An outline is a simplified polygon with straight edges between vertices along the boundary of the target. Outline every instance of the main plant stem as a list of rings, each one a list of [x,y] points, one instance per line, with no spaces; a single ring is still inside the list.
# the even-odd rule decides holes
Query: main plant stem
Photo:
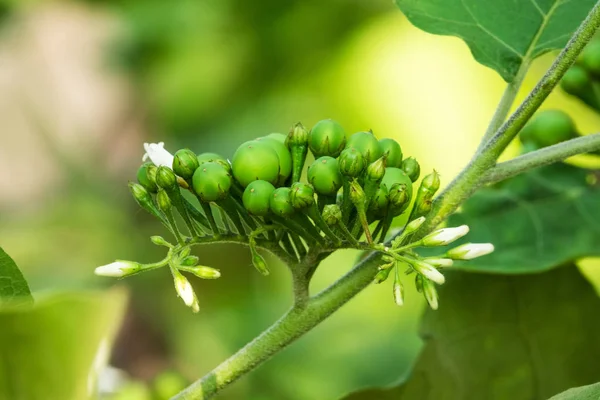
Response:
[[[222,389],[259,365],[315,326],[347,302],[371,283],[378,269],[378,257],[372,254],[327,289],[305,301],[298,302],[278,321],[259,336],[204,377],[173,398],[175,400],[200,400],[209,399]],[[591,11],[549,70],[526,99],[506,122],[502,124],[458,176],[436,200],[426,222],[415,236],[415,241],[433,230],[454,211],[482,184],[482,178],[495,164],[499,156],[554,88],[590,39],[600,24],[600,1]],[[518,83],[504,96],[491,124],[491,127],[504,120],[518,89]],[[520,81],[527,71],[522,70]]]

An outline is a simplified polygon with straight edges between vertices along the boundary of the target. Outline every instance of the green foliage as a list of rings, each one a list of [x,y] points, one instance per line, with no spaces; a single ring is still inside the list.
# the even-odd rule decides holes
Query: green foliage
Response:
[[[552,397],[552,398],[548,400],[596,400],[600,398],[600,382],[595,384],[589,385],[570,389],[557,395]]]
[[[594,4],[594,0],[571,1],[567,0],[532,0],[524,1],[502,0],[487,1],[475,0],[396,0],[396,4],[415,26],[428,32],[436,34],[457,36],[466,42],[477,61],[494,69],[509,83],[513,80],[522,64],[527,64],[535,58],[551,50],[562,48]]]
[[[18,267],[11,257],[0,247],[0,306],[28,303],[34,302],[33,301],[28,284]]]
[[[453,246],[466,242],[494,243],[496,250],[485,258],[456,263],[454,268],[475,271],[499,273],[525,273],[546,270],[581,257],[600,255],[600,192],[598,184],[590,184],[592,172],[564,164],[557,164],[536,169],[491,187],[482,189],[465,202],[461,212],[449,217],[448,226],[468,225],[471,229],[467,238],[456,242]]]
[[[94,398],[95,379],[99,369],[103,367],[110,353],[111,343],[124,311],[126,294],[118,289],[101,293],[83,293],[59,294],[37,301],[33,308],[9,307],[0,311],[0,390],[0,399],[23,400],[37,399],[54,400],[82,400]]]
[[[571,265],[540,274],[517,276],[498,276],[457,272],[447,273],[447,284],[438,288],[443,301],[439,311],[426,310],[420,333],[425,341],[425,346],[407,382],[394,388],[365,390],[349,396],[345,400],[434,400],[445,399],[462,400],[499,399],[526,400],[545,399],[567,388],[597,381],[600,377],[597,364],[600,354],[597,338],[600,333],[600,299],[575,266]]]

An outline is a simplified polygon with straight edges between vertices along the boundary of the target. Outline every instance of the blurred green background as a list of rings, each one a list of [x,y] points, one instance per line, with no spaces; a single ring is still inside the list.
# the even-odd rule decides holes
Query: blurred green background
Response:
[[[191,381],[206,373],[276,320],[291,303],[290,278],[283,265],[273,266],[273,275],[263,279],[251,266],[247,249],[221,246],[200,248],[201,263],[222,269],[223,278],[216,281],[194,280],[202,311],[195,315],[177,299],[167,270],[160,270],[118,282],[93,276],[93,268],[120,258],[150,263],[163,257],[162,250],[149,242],[149,235],[166,233],[159,224],[137,208],[126,187],[142,161],[142,142],[163,141],[171,152],[186,146],[198,152],[211,151],[230,156],[240,142],[273,132],[285,132],[298,120],[309,126],[326,117],[341,122],[349,132],[372,129],[377,136],[398,139],[406,155],[416,156],[425,172],[437,168],[445,185],[471,156],[503,90],[503,81],[492,71],[473,61],[466,46],[458,39],[428,35],[410,26],[390,0],[264,1],[221,0],[145,1],[11,1],[0,2],[0,245],[19,263],[36,296],[50,292],[125,286],[131,299],[109,363],[135,381],[149,382],[164,370],[175,371]],[[399,378],[398,371],[407,370],[419,351],[418,318],[423,305],[421,297],[408,293],[406,307],[397,309],[392,300],[389,282],[379,287],[371,287],[312,332],[223,393],[219,399],[334,399],[360,387],[391,384]],[[564,107],[575,117],[581,132],[597,131],[600,117],[561,93],[554,93],[544,107]],[[320,290],[350,268],[357,254],[343,251],[325,260],[314,279],[313,290]],[[531,88],[551,58],[545,56],[535,64],[521,94]]]

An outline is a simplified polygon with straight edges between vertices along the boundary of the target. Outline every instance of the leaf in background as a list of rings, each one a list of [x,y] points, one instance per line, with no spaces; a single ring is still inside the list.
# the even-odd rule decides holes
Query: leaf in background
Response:
[[[466,262],[455,262],[456,269],[496,273],[526,273],[546,270],[586,256],[600,256],[600,185],[589,183],[591,172],[565,164],[556,164],[526,173],[489,188],[481,189],[463,205],[461,211],[448,219],[448,226],[468,225],[471,229],[466,237],[454,243],[451,247],[467,242],[492,242],[496,249],[492,254]],[[444,249],[434,249],[426,254],[440,254]]]
[[[117,289],[101,293],[85,293],[57,294],[37,301],[33,307],[6,307],[0,311],[0,399],[21,400],[84,400],[95,398],[96,376],[98,369],[102,368],[110,353],[112,341],[122,318],[126,301],[126,292]]]
[[[552,397],[552,398],[548,400],[596,400],[600,399],[600,382],[595,384],[589,385],[570,389],[557,395]]]
[[[595,3],[594,0],[496,0],[491,1],[477,0],[395,0],[398,6],[413,25],[429,33],[459,37],[467,43],[475,59],[479,62],[494,69],[509,83],[513,80],[520,66],[549,51],[563,47]]]
[[[600,334],[600,298],[574,265],[570,265],[539,274],[516,276],[499,276],[452,271],[447,274],[447,283],[440,287],[440,309],[436,311],[426,310],[420,333],[425,341],[425,345],[408,381],[403,385],[388,389],[372,389],[350,395],[346,400],[472,400],[493,399],[530,400],[545,399],[568,388],[600,381],[600,343],[597,339]]]
[[[33,302],[33,300],[27,282],[18,267],[9,255],[0,247],[0,307],[6,305],[24,304]]]

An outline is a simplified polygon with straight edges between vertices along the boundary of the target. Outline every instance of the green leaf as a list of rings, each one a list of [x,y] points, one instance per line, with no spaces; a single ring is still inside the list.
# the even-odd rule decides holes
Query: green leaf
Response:
[[[524,273],[546,270],[586,256],[600,256],[600,185],[590,183],[592,172],[564,164],[556,164],[523,174],[490,188],[481,189],[463,205],[462,210],[448,219],[448,226],[468,225],[471,229],[466,237],[452,244],[451,248],[464,242],[483,243],[489,242],[494,244],[495,250],[492,254],[469,261],[455,263],[457,269],[498,273]],[[445,249],[432,249],[430,254],[441,254]]]
[[[595,384],[589,385],[570,389],[557,395],[552,397],[552,398],[548,400],[596,400],[600,399],[600,382]]]
[[[518,276],[499,276],[452,271],[447,273],[447,283],[440,287],[440,309],[436,311],[426,310],[420,331],[425,345],[407,383],[388,389],[375,389],[363,391],[350,396],[345,400],[438,400],[442,399],[465,400],[498,399],[525,400],[545,399],[568,388],[600,381],[600,343],[597,339],[600,334],[600,299],[575,266],[571,265],[543,273]]]
[[[56,294],[36,301],[32,307],[7,307],[0,310],[0,399],[21,400],[41,399],[48,400],[85,400],[95,398],[96,377],[98,370],[104,366],[110,354],[111,344],[123,315],[126,298],[125,292],[121,290],[113,290],[103,293],[68,293]]]
[[[20,304],[33,302],[33,300],[27,282],[14,261],[1,247],[0,250],[0,307],[9,304]]]
[[[535,58],[551,50],[564,47],[570,37],[594,5],[595,0],[495,0],[491,1],[477,0],[395,0],[398,6],[412,24],[425,31],[435,34],[456,36],[464,40],[477,61],[496,70],[507,82],[511,82],[522,64],[527,64]]]

